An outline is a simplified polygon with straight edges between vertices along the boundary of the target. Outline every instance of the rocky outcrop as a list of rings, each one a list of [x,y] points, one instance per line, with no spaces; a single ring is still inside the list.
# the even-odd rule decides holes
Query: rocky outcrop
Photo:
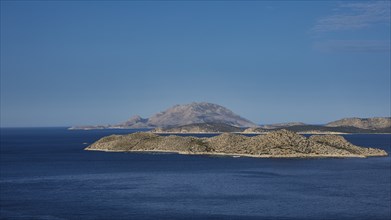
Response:
[[[375,117],[371,118],[346,118],[331,122],[325,125],[328,127],[354,127],[364,129],[370,129],[372,130],[390,128],[391,126],[391,118],[389,117]]]
[[[156,133],[213,133],[234,132],[241,132],[244,130],[241,128],[222,123],[195,123],[197,124],[193,124],[180,126],[169,128],[156,128],[151,131],[151,132]]]
[[[387,153],[383,150],[371,148],[358,147],[346,141],[342,136],[332,135],[314,135],[308,138],[293,132],[285,130],[277,130],[264,135],[260,135],[249,137],[242,135],[230,133],[226,133],[210,138],[202,138],[177,136],[173,135],[167,136],[160,136],[156,134],[145,132],[135,133],[127,135],[112,135],[101,139],[86,148],[86,150],[111,151],[120,151],[131,152],[138,151],[175,152],[185,154],[205,154],[228,155],[238,155],[254,157],[356,157],[379,156],[387,156]]]

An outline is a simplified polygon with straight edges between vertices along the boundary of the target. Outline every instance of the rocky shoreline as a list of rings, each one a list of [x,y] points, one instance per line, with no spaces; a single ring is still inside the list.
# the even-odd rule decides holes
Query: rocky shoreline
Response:
[[[197,152],[191,152],[193,153],[182,151],[177,151],[155,150],[132,150],[128,151],[120,150],[104,150],[90,149],[86,149],[84,150],[91,151],[116,152],[142,153],[165,153],[172,154],[191,155],[195,155],[216,156],[239,157],[243,157],[264,158],[366,158],[369,156],[353,155],[329,155],[309,154],[301,155],[297,154],[289,155],[263,155],[241,154],[237,154],[219,153]],[[386,155],[376,155],[379,156],[388,156]]]
[[[85,150],[113,152],[151,152],[172,153],[196,155],[207,155],[243,157],[272,158],[340,158],[354,157],[361,158],[375,156],[385,156],[389,155],[383,150],[374,148],[368,148],[356,146],[345,140],[342,136],[334,135],[314,135],[308,138],[296,133],[285,130],[277,130],[264,135],[258,135],[250,137],[242,135],[230,133],[224,133],[214,137],[206,138],[200,138],[189,136],[175,136],[177,135],[162,136],[148,132],[140,132],[127,135],[113,135],[102,138],[86,148]]]

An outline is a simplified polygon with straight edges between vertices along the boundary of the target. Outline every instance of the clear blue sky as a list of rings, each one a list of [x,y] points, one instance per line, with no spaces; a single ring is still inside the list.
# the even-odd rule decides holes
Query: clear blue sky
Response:
[[[1,126],[62,126],[115,123],[123,121],[136,114],[146,117],[176,104],[204,101],[220,104],[253,121],[260,124],[290,121],[300,121],[308,123],[322,123],[344,117],[390,116],[390,1],[246,1],[181,2],[177,1],[70,1],[1,1]]]

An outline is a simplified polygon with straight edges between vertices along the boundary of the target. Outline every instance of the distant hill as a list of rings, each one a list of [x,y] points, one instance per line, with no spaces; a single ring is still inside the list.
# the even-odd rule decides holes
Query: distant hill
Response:
[[[178,126],[199,123],[222,123],[238,127],[253,127],[257,125],[254,123],[234,113],[230,110],[222,106],[216,104],[203,102],[198,103],[194,101],[194,103],[182,105],[177,105],[170,108],[160,113],[156,114],[149,118],[147,124],[153,127],[163,127]]]
[[[260,126],[261,128],[268,129],[285,128],[287,127],[301,125],[299,126],[304,125],[305,125],[305,123],[299,122],[289,122],[285,123],[281,123],[269,124]]]
[[[193,102],[193,103],[181,105],[176,105],[162,112],[156,114],[148,118],[143,118],[139,116],[134,116],[127,121],[119,124],[107,126],[87,126],[73,127],[69,129],[91,129],[98,128],[96,129],[107,128],[154,128],[159,127],[163,128],[193,124],[202,123],[218,123],[238,127],[256,127],[257,125],[250,121],[236,114],[230,110],[222,106],[216,104],[204,102]]]
[[[372,129],[365,129],[354,127],[349,126],[335,127],[331,127],[319,125],[295,125],[297,126],[292,126],[284,128],[284,129],[295,132],[312,133],[329,133],[327,132],[334,133],[332,132],[341,133],[391,133],[391,127],[386,128]],[[279,130],[277,129],[272,129],[275,130]]]
[[[241,132],[244,130],[241,128],[230,125],[222,123],[197,123],[195,124],[185,125],[169,128],[156,128],[151,131],[151,132],[158,133],[213,133],[232,132]]]
[[[331,122],[325,125],[328,127],[353,127],[357,128],[373,130],[380,129],[384,129],[391,128],[391,118],[389,117],[375,117],[371,118],[346,118]]]
[[[155,128],[150,132],[159,133],[212,133],[231,132],[252,134],[253,133],[268,133],[274,131],[283,129],[295,132],[313,134],[322,133],[326,134],[335,133],[391,133],[391,127],[386,128],[372,129],[365,129],[354,127],[347,126],[343,127],[329,127],[322,125],[289,125],[286,127],[279,127],[268,129],[261,127],[251,127],[246,129],[233,126],[222,123],[198,123],[194,124],[179,126],[175,126],[167,128]]]
[[[314,125],[306,124],[299,122],[294,122],[274,124],[261,126],[260,128],[251,128],[246,130],[245,132],[250,132],[260,133],[265,132],[264,129],[270,130],[275,130],[284,129],[295,132],[310,133],[374,133],[391,133],[391,117],[375,117],[373,118],[346,118],[339,120],[331,122],[325,125]]]
[[[346,118],[331,122],[325,125],[311,125],[298,122],[293,122],[273,124],[258,126],[252,122],[234,113],[230,110],[222,106],[216,104],[203,102],[193,102],[193,103],[181,105],[176,105],[152,116],[149,118],[143,118],[139,116],[134,116],[122,123],[114,125],[82,126],[69,128],[72,129],[99,129],[116,128],[125,129],[156,128],[152,132],[169,133],[207,133],[230,132],[259,133],[266,133],[274,130],[285,129],[296,132],[309,133],[391,133],[391,117],[359,118]]]

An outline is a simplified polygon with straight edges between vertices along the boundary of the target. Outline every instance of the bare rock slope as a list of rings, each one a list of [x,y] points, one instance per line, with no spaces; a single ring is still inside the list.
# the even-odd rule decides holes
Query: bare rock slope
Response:
[[[211,138],[202,138],[177,136],[173,135],[167,136],[161,136],[147,132],[134,133],[127,135],[112,135],[101,139],[86,148],[86,150],[132,152],[136,151],[169,152],[175,152],[183,154],[203,154],[226,155],[238,155],[254,157],[357,157],[380,156],[387,156],[386,152],[380,149],[359,147],[352,144],[345,140],[342,136],[332,135],[314,135],[308,138],[293,132],[285,130],[277,130],[264,135],[260,135],[249,137],[242,135],[229,133],[225,133]]]
[[[216,104],[203,102],[198,103],[194,102],[194,103],[182,105],[177,105],[170,108],[160,113],[154,115],[148,119],[147,124],[153,127],[162,127],[179,126],[192,124],[199,123],[222,123],[233,126],[242,127],[251,127],[256,126],[254,123],[234,113],[230,110],[222,106]]]
[[[181,105],[176,105],[162,112],[156,114],[148,118],[143,118],[137,115],[122,123],[114,125],[100,126],[79,126],[69,128],[71,129],[93,129],[116,128],[156,128],[158,127],[163,128],[187,125],[191,124],[210,123],[214,123],[225,124],[229,126],[244,127],[254,127],[258,125],[236,114],[230,110],[222,106],[216,104],[204,102],[193,102],[193,103]]]
[[[346,118],[331,122],[325,125],[328,127],[354,127],[364,129],[373,129],[371,130],[389,128],[391,127],[391,118],[389,117],[375,117],[373,118]]]

